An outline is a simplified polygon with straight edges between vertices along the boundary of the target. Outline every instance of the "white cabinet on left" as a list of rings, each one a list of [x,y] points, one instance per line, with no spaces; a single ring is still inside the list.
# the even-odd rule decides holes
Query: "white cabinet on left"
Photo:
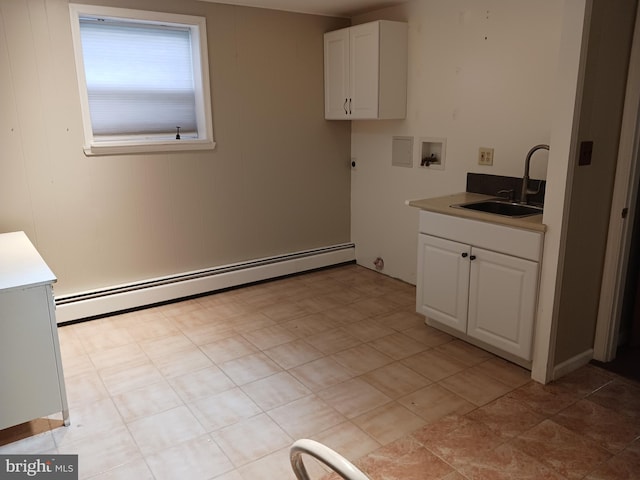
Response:
[[[407,24],[402,22],[376,21],[326,33],[324,39],[325,119],[400,119],[406,117],[407,65]]]
[[[57,279],[23,232],[0,233],[0,386],[0,430],[5,428],[61,412],[64,424],[69,426],[69,413],[60,353],[52,285]]]

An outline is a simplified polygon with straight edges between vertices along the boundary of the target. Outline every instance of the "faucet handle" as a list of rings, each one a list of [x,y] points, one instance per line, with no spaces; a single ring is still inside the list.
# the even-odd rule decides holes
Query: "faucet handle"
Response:
[[[504,190],[500,190],[497,192],[497,196],[503,197],[511,202],[513,202],[515,198],[515,190],[513,189],[502,189]]]

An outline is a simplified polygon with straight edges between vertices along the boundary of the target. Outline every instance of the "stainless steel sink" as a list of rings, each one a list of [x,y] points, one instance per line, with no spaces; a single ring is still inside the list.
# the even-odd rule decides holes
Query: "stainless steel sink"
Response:
[[[498,215],[514,218],[526,217],[541,214],[543,213],[543,208],[537,206],[517,203],[504,200],[495,199],[493,200],[486,200],[461,204],[452,205],[452,207],[473,210]]]

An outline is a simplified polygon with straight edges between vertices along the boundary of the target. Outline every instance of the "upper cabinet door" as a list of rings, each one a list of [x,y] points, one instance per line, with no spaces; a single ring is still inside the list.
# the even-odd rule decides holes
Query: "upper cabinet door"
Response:
[[[325,118],[330,119],[347,119],[349,116],[348,112],[349,90],[349,28],[326,33],[324,39],[324,70],[325,92]]]
[[[351,27],[349,36],[350,48],[350,87],[349,110],[352,119],[374,119],[378,117],[379,73],[379,23],[375,22]]]
[[[407,49],[407,24],[402,22],[376,21],[332,32],[326,33],[324,38],[325,94],[325,119],[400,119],[406,117]]]

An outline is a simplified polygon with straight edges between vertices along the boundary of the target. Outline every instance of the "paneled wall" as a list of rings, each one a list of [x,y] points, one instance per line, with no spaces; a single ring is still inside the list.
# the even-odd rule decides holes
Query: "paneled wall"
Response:
[[[138,9],[150,9],[205,16],[207,21],[214,134],[217,146],[214,151],[87,157],[83,153],[83,135],[67,0],[1,0],[0,11],[0,232],[24,230],[59,278],[55,294],[62,295],[237,262],[342,243],[350,241],[350,123],[323,120],[323,33],[349,24],[347,20],[186,0],[106,0],[94,3]]]

